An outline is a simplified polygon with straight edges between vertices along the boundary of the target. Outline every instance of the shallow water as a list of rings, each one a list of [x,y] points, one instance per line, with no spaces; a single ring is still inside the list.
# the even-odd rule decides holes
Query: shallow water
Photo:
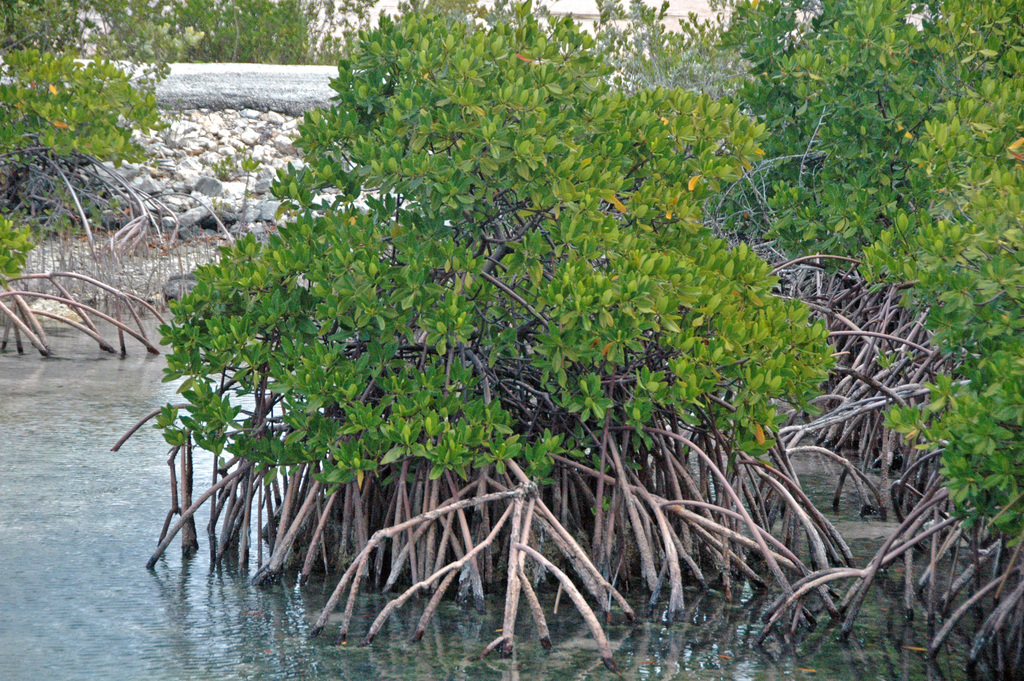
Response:
[[[174,398],[175,385],[161,383],[163,359],[149,357],[136,345],[125,360],[103,354],[78,336],[54,337],[59,360],[0,353],[0,680],[79,679],[563,679],[615,679],[596,659],[593,643],[582,621],[563,601],[559,614],[549,618],[554,649],[546,654],[534,640],[528,613],[517,625],[519,647],[513,659],[477,659],[501,623],[502,601],[492,596],[484,613],[446,601],[420,643],[407,641],[423,606],[411,601],[369,647],[334,646],[330,629],[318,640],[306,636],[332,584],[280,585],[264,590],[253,588],[238,570],[210,568],[201,518],[199,556],[183,564],[175,543],[152,572],[143,567],[154,547],[169,503],[165,444],[157,431],[145,427],[117,454],[109,448],[140,416]],[[688,622],[669,625],[656,620],[633,626],[615,619],[607,630],[624,677],[630,679],[905,679],[962,677],[960,662],[946,658],[932,668],[914,648],[925,645],[924,623],[905,623],[895,601],[875,593],[852,641],[840,644],[836,631],[823,628],[807,637],[795,651],[774,643],[755,648],[762,602],[748,591],[736,604],[726,604],[718,593],[687,592]],[[865,537],[854,542],[859,555],[871,555],[879,527],[849,517],[842,521]],[[358,640],[384,599],[369,595],[360,602],[351,638]],[[544,606],[551,613],[550,593]]]

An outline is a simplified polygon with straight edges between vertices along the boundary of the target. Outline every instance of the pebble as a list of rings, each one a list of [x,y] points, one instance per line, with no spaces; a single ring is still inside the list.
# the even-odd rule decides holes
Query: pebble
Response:
[[[225,224],[237,226],[254,233],[265,234],[277,227],[276,214],[280,203],[269,193],[278,171],[287,167],[302,168],[301,153],[294,145],[300,119],[274,111],[264,112],[251,109],[214,111],[200,109],[181,112],[164,112],[167,128],[145,135],[135,132],[135,138],[147,152],[147,161],[142,164],[123,163],[119,168],[105,162],[106,169],[131,185],[135,190],[158,197],[175,213],[182,232],[189,233],[212,223],[209,204]],[[242,162],[250,159],[258,164],[257,170],[248,174],[241,168]],[[165,228],[175,222],[172,217],[161,220]]]
[[[251,147],[255,145],[260,138],[260,135],[253,128],[247,128],[240,134],[238,139],[246,145]]]
[[[223,183],[214,177],[203,176],[198,179],[195,185],[194,190],[206,196],[214,197],[222,193],[223,189]]]

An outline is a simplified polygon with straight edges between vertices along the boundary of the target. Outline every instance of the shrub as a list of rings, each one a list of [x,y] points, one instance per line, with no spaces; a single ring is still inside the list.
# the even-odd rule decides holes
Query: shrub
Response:
[[[1024,535],[1024,275],[1024,222],[1022,218],[1024,187],[1024,125],[1024,94],[1017,85],[1024,73],[1019,69],[1012,78],[986,78],[960,100],[947,102],[943,114],[927,124],[915,152],[924,172],[942,179],[949,192],[936,197],[939,215],[898,213],[893,229],[882,232],[878,244],[867,250],[868,261],[877,277],[895,274],[915,280],[913,302],[929,306],[928,325],[935,333],[933,343],[959,364],[951,378],[939,377],[925,411],[895,410],[889,423],[913,439],[922,438],[924,447],[942,449],[943,471],[958,511],[972,522],[983,521],[988,529],[1019,541]]]
[[[82,34],[79,17],[80,5],[72,0],[5,0],[0,6],[0,55],[9,50],[33,48],[44,51],[62,51],[68,48],[78,49]]]
[[[32,248],[29,232],[26,228],[19,228],[10,220],[5,217],[0,216],[0,289],[6,289],[6,281],[20,275],[24,267],[27,255]]]
[[[203,35],[196,43],[183,51],[182,60],[192,62],[251,62],[285,64],[302,64],[308,62],[310,53],[309,16],[306,4],[301,0],[186,0],[173,6],[171,16],[173,23],[180,28],[187,27]]]
[[[158,120],[154,95],[134,89],[125,73],[109,62],[98,60],[83,65],[70,56],[59,56],[34,50],[8,52],[4,57],[3,74],[7,82],[0,84],[0,153],[7,155],[7,162],[21,150],[41,146],[57,155],[88,154],[104,160],[141,159],[141,149],[131,141],[131,123],[143,129],[156,127]]]
[[[740,3],[729,34],[751,62],[752,79],[740,90],[744,103],[773,130],[766,144],[772,189],[765,194],[774,236],[794,253],[831,251],[868,259],[865,273],[877,280],[914,282],[905,302],[926,310],[934,344],[958,366],[950,378],[941,378],[923,415],[910,408],[892,412],[890,424],[914,438],[924,435],[921,446],[942,448],[945,475],[959,512],[971,521],[986,520],[996,531],[1012,537],[1024,535],[1024,389],[1021,286],[1022,275],[1020,203],[1024,134],[1024,98],[1020,91],[1024,30],[1015,18],[1024,11],[1020,0],[985,3],[951,0],[935,6],[906,2],[846,1],[819,5],[820,13],[802,13],[794,3]],[[919,22],[907,21],[914,11]]]
[[[78,193],[90,180],[80,172],[99,159],[119,163],[123,160],[140,158],[142,151],[131,139],[133,125],[140,129],[154,128],[159,124],[154,94],[134,88],[126,74],[111,63],[100,59],[83,65],[69,55],[61,56],[25,49],[5,53],[2,69],[4,80],[0,86],[0,204],[5,212],[30,220],[33,226],[49,229],[62,228],[73,222],[91,234],[86,213],[91,205],[82,203]],[[103,191],[93,183],[92,190]]]
[[[137,80],[158,78],[165,74],[166,64],[179,58],[186,48],[195,43],[197,35],[172,25],[168,18],[169,8],[174,6],[161,0],[14,0],[0,5],[0,26],[4,29],[0,52],[11,49],[36,49],[42,52],[101,58],[120,62],[136,71]]]
[[[670,30],[665,24],[669,3],[665,1],[659,9],[638,0],[631,0],[626,8],[617,0],[603,0],[598,3],[601,14],[596,30],[597,49],[603,53],[609,65],[614,69],[616,86],[630,92],[658,87],[688,89],[718,98],[734,92],[745,72],[737,50],[724,48],[721,44],[721,24],[715,20],[701,20],[692,15],[679,21],[679,31]]]
[[[303,211],[265,251],[247,239],[201,273],[193,295],[178,305],[175,325],[167,330],[171,376],[188,376],[191,418],[182,423],[202,437],[200,443],[274,465],[324,460],[324,480],[340,483],[409,457],[433,468],[431,478],[448,469],[460,473],[509,458],[523,459],[538,478],[546,475],[555,441],[579,456],[590,447],[587,432],[610,422],[640,428],[670,412],[692,422],[712,422],[734,448],[763,452],[776,419],[773,400],[807,398],[827,363],[821,325],[809,325],[804,307],[771,297],[767,266],[744,247],[731,250],[700,228],[698,202],[755,158],[760,129],[733,107],[680,91],[645,92],[632,97],[610,93],[590,40],[566,20],[546,35],[532,19],[479,32],[414,15],[363,34],[356,55],[341,64],[334,109],[308,113],[299,142],[307,153],[307,171],[282,180],[277,188]],[[233,379],[231,393],[246,394],[268,386],[279,398],[287,416],[272,438],[254,422],[238,423],[216,388],[220,373]],[[324,217],[310,213],[312,195],[327,183],[343,193]],[[372,187],[366,212],[351,203]],[[539,414],[527,405],[541,397],[551,403]]]
[[[517,544],[524,505],[531,505],[602,609],[626,603],[607,579],[614,545],[626,564],[622,575],[640,576],[654,594],[659,589],[658,562],[670,577],[669,618],[683,617],[681,559],[705,582],[698,560],[729,585],[730,560],[717,560],[721,544],[688,534],[687,521],[669,524],[663,506],[680,494],[707,501],[739,497],[732,485],[756,484],[757,459],[773,453],[781,406],[806,404],[831,363],[822,323],[810,323],[805,305],[773,296],[769,267],[744,245],[732,250],[702,227],[699,206],[756,159],[763,129],[733,106],[683,90],[612,91],[607,67],[590,38],[567,19],[544,28],[523,4],[512,18],[486,29],[439,15],[414,13],[361,34],[350,58],[341,60],[334,108],[307,113],[297,144],[307,153],[304,170],[280,176],[275,189],[297,216],[262,248],[250,237],[225,250],[219,263],[199,269],[193,293],[174,305],[175,320],[162,330],[174,351],[168,356],[168,379],[181,378],[186,407],[165,407],[157,423],[187,466],[192,444],[236,457],[224,464],[257,485],[287,475],[290,499],[271,556],[253,577],[258,583],[278,577],[311,509],[337,493],[355,501],[345,503],[331,555],[354,559],[314,628],[319,633],[346,585],[354,598],[374,550],[376,577],[392,586],[408,566],[415,589],[439,584],[424,622],[459,570],[482,605],[481,579],[495,579],[495,570],[446,559],[450,535],[418,529],[385,567],[380,543],[406,520],[414,526],[455,503],[478,504],[486,519],[475,540],[463,517],[462,537],[487,547],[516,508],[506,540],[510,568],[525,551],[543,565],[547,558]],[[514,622],[523,581],[509,569],[505,622]],[[589,605],[574,596],[608,664],[611,654]],[[764,542],[754,550],[783,589],[787,581]],[[618,482],[615,491],[580,474],[610,471]],[[245,535],[244,524],[227,522],[223,543]],[[508,623],[495,645],[511,650],[512,625]],[[366,635],[369,642],[393,608],[388,606]],[[239,496],[238,510],[254,498],[236,485]],[[684,541],[703,546],[679,556]],[[486,495],[492,482],[506,491]],[[582,501],[568,504],[567,488]]]

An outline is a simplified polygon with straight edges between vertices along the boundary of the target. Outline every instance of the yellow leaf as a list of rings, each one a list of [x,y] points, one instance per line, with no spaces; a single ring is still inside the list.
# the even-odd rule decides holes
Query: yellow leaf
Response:
[[[666,214],[666,219],[672,220],[673,213],[672,211],[668,211]]]
[[[907,130],[904,134],[904,137],[907,139],[911,139],[911,140],[915,137],[908,131]]]
[[[58,92],[55,86],[51,84],[48,89],[50,93],[54,95],[58,94]]]
[[[903,648],[907,650],[918,652],[927,652],[926,648],[914,646],[904,645]]]
[[[54,127],[58,128],[59,129],[66,129],[69,127],[67,123],[59,121],[54,121],[53,123]]]
[[[613,344],[613,342],[609,342],[608,344],[603,347],[601,355],[606,358]]]
[[[670,124],[669,120],[665,117],[663,115],[660,119],[663,123],[666,126]]]
[[[759,445],[764,445],[766,441],[765,433],[761,425],[755,423],[755,439]]]
[[[613,193],[607,200],[620,212],[624,214],[628,212],[626,207]]]
[[[695,175],[690,179],[688,183],[688,188],[690,192],[694,191],[698,184],[702,176],[700,175]]]
[[[1009,145],[1008,149],[1012,151],[1024,146],[1024,137],[1021,137],[1014,142],[1010,145]]]
[[[357,469],[356,473],[357,483],[358,488],[361,490],[363,482],[364,477],[364,473],[361,469]]]
[[[751,7],[755,9],[757,8],[759,4],[759,0],[751,0]]]
[[[757,148],[759,149],[755,150],[755,154],[759,156],[763,156],[765,155],[765,151],[763,149]]]

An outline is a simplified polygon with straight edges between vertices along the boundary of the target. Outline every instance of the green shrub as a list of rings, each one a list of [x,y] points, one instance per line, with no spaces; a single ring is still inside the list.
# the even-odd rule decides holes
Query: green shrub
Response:
[[[63,51],[68,48],[79,49],[83,33],[79,16],[80,4],[71,0],[4,0],[0,5],[0,54],[13,49],[27,49],[32,48],[44,51]]]
[[[721,27],[716,20],[701,20],[693,16],[679,20],[679,31],[669,30],[665,24],[669,5],[666,0],[658,10],[641,0],[631,0],[626,8],[617,0],[601,0],[598,4],[601,14],[596,30],[597,46],[615,72],[616,86],[631,92],[659,87],[682,88],[712,95],[717,98],[733,93],[745,72],[736,49],[724,49],[720,43]]]
[[[925,213],[897,214],[895,227],[882,233],[878,244],[867,250],[868,261],[877,276],[898,274],[915,280],[914,301],[930,307],[928,326],[936,332],[932,342],[960,363],[952,378],[942,378],[934,388],[924,415],[908,409],[891,413],[890,424],[912,437],[922,436],[925,448],[941,447],[944,470],[953,499],[967,518],[988,520],[992,529],[1009,537],[1024,538],[1024,219],[1024,94],[1019,87],[1024,69],[1019,69],[1012,77],[986,78],[958,101],[947,102],[942,116],[928,122],[915,152],[922,171],[942,180],[948,191],[936,196],[937,217]],[[1024,40],[1014,43],[1024,49]]]
[[[3,29],[0,52],[16,49],[36,49],[42,52],[109,59],[129,65],[145,77],[158,78],[164,74],[167,63],[177,60],[186,48],[194,43],[197,36],[187,30],[180,30],[169,22],[168,13],[173,4],[160,0],[11,0],[0,4],[0,25]]]
[[[1024,535],[1024,316],[1021,205],[1024,152],[1024,24],[1024,2],[949,0],[937,6],[875,0],[825,2],[820,16],[799,22],[795,4],[772,2],[739,4],[729,35],[751,63],[751,78],[739,92],[744,102],[773,132],[765,143],[770,189],[763,195],[774,236],[792,253],[831,251],[866,259],[865,273],[878,280],[915,282],[905,301],[926,310],[934,344],[958,364],[952,376],[939,381],[923,414],[913,409],[894,410],[889,424],[921,442],[922,447],[941,448],[948,485],[960,512],[969,519],[989,521],[995,530],[1011,537]],[[911,11],[923,12],[920,28],[905,20]]]
[[[334,108],[307,114],[298,143],[306,151],[306,170],[281,177],[276,190],[291,201],[299,215],[262,249],[251,237],[226,250],[220,262],[200,269],[196,289],[175,307],[175,322],[163,330],[170,345],[168,378],[185,377],[186,410],[167,409],[160,421],[170,442],[181,445],[188,429],[200,445],[271,465],[320,461],[329,484],[389,473],[389,464],[407,460],[437,476],[516,460],[542,480],[559,450],[586,457],[600,428],[637,429],[679,419],[721,437],[720,447],[762,454],[771,445],[778,400],[801,402],[810,397],[830,362],[823,325],[810,323],[804,305],[774,297],[767,265],[744,246],[731,250],[701,227],[700,203],[755,161],[763,129],[734,107],[686,91],[614,92],[592,39],[566,20],[544,29],[523,4],[514,21],[482,30],[435,15],[413,14],[362,33],[350,59],[341,62]],[[313,211],[313,198],[326,184],[341,193],[324,215]],[[253,394],[260,406],[242,413],[231,398]],[[628,453],[641,468],[647,460],[638,444]]]
[[[249,62],[287,64],[307,63],[310,51],[309,20],[306,4],[301,0],[185,0],[172,6],[171,20],[180,28],[187,27],[203,35],[194,45],[184,50],[183,60],[193,62]]]
[[[3,164],[11,163],[19,150],[41,146],[60,156],[83,153],[105,160],[141,159],[141,149],[131,141],[131,124],[145,130],[159,125],[154,95],[135,89],[125,73],[111,63],[100,60],[82,64],[69,55],[61,56],[29,49],[9,52],[4,57],[3,73],[7,80],[0,85],[0,154],[7,154]]]
[[[747,217],[736,225],[742,230],[761,229],[749,223],[767,209],[771,235],[785,250],[799,254],[807,244],[823,252],[855,254],[876,239],[898,210],[908,210],[919,198],[922,187],[910,161],[917,135],[941,102],[939,94],[945,77],[929,45],[936,31],[934,22],[925,22],[923,32],[903,20],[912,7],[910,0],[888,2],[844,0],[822,3],[820,16],[798,15],[800,4],[784,2],[739,3],[725,40],[729,44],[738,44],[750,67],[750,78],[741,88],[737,96],[772,132],[765,144],[766,158],[773,160],[766,206],[743,207]]]
[[[88,177],[78,172],[100,159],[119,163],[123,160],[141,158],[142,150],[132,139],[132,125],[141,130],[159,126],[154,94],[134,87],[125,73],[109,62],[98,60],[85,64],[78,62],[69,54],[61,56],[25,49],[5,53],[2,69],[4,80],[0,85],[0,210],[41,230],[63,229],[73,222],[84,228],[92,239],[82,215],[93,206],[85,197],[103,193],[103,187],[94,185],[80,197]]]

